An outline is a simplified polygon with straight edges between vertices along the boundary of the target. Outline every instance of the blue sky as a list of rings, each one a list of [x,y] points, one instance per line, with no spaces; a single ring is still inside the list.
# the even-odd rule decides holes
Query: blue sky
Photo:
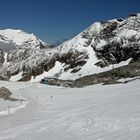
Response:
[[[75,34],[77,34],[93,23],[97,21],[107,20],[109,19],[122,17],[126,17],[129,13],[133,13],[140,12],[140,0],[0,0],[0,29],[11,28],[18,29],[22,29],[28,32],[32,32],[38,36],[41,39],[47,42],[51,43],[56,41],[57,40],[65,39],[70,38]]]

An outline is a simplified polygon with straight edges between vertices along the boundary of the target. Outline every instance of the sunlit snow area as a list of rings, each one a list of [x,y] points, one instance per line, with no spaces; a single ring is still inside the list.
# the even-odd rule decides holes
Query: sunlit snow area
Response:
[[[25,99],[23,103],[17,101],[15,102],[11,102],[0,99],[0,140],[139,140],[140,138],[140,80],[136,80],[126,84],[106,85],[96,85],[90,86],[83,88],[65,88],[52,86],[42,85],[38,83],[32,83],[28,82],[24,83],[8,82],[0,81],[0,86],[4,86],[8,88],[13,92],[12,96],[20,99]],[[8,106],[10,106],[11,115],[8,114]]]

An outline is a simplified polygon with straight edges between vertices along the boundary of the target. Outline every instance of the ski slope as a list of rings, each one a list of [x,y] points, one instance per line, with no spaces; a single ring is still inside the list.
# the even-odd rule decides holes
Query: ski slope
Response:
[[[90,86],[83,88],[75,88],[71,89],[69,88],[55,87],[51,86],[41,85],[37,83],[24,83],[8,82],[0,81],[0,85],[3,86],[3,85],[10,89],[13,93],[27,99],[28,104],[23,108],[19,109],[9,116],[9,115],[4,116],[0,116],[0,140],[139,140],[140,138],[140,80],[136,80],[126,84],[106,85],[107,86],[97,85]],[[5,104],[3,107],[4,101],[0,100],[0,104],[4,112],[7,108]],[[10,103],[11,107],[13,103]]]

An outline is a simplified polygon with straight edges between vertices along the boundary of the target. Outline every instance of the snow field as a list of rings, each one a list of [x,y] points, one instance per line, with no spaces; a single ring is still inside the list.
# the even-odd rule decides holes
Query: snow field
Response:
[[[140,134],[140,104],[139,106],[140,95],[139,93],[140,89],[139,85],[140,81],[136,80],[127,84],[108,85],[104,86],[100,85],[89,86],[84,88],[74,88],[72,89],[68,88],[54,87],[43,85],[36,83],[30,83],[0,82],[0,84],[9,87],[16,95],[17,93],[21,96],[28,99],[30,103],[26,107],[21,109],[17,111],[9,117],[0,117],[0,140],[39,140],[37,139],[46,140],[99,140],[122,140],[126,139],[135,140],[139,140]]]

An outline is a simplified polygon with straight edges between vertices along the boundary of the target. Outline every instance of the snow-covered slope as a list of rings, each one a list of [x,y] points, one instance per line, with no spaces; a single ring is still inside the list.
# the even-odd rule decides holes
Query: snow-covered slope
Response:
[[[11,51],[7,56],[7,65],[6,65],[0,69],[0,74],[3,78],[3,76],[8,75],[7,79],[18,74],[20,75],[18,79],[27,80],[38,81],[44,76],[55,76],[60,79],[76,79],[84,76],[102,72],[107,71],[113,68],[119,67],[124,65],[128,65],[130,63],[138,61],[140,58],[140,14],[133,14],[126,18],[122,19],[115,19],[107,21],[97,22],[92,25],[88,28],[72,39],[66,42],[55,48],[51,49],[34,50],[30,49],[23,49]],[[0,58],[4,58],[4,55]],[[17,75],[16,78],[17,81]]]
[[[140,138],[140,84],[140,80],[138,80],[125,84],[110,85],[104,86],[100,85],[96,85],[83,88],[61,88],[41,85],[36,83],[22,82],[23,83],[8,82],[0,81],[0,85],[8,87],[13,93],[17,98],[21,96],[27,99],[29,103],[27,104],[25,108],[21,108],[21,104],[17,103],[15,106],[15,102],[10,103],[6,101],[4,103],[0,101],[0,140],[139,140]],[[2,116],[1,115],[6,115],[8,106],[12,107],[10,108],[12,113],[14,108],[16,111],[9,116]]]
[[[73,53],[77,54],[77,52],[82,52],[86,55],[86,59],[84,58],[86,62],[81,67],[80,63],[77,64],[77,60],[75,59],[74,63],[76,64],[74,68],[70,67],[65,73],[65,71],[61,74],[60,78],[65,79],[76,79],[83,76],[102,72],[109,70],[113,68],[119,67],[124,65],[128,65],[130,62],[134,62],[140,59],[140,14],[133,14],[126,18],[122,19],[115,19],[107,21],[97,22],[92,25],[84,31],[72,39],[66,42],[61,45],[60,46],[61,49],[60,54],[64,53],[68,53],[69,51],[73,51]]]
[[[17,47],[15,43],[11,40],[4,36],[0,34],[0,50],[7,52],[7,51],[16,49]]]
[[[42,41],[33,34],[30,34],[21,30],[7,29],[3,30],[0,30],[0,42],[7,43],[11,43],[15,44],[16,48],[34,48],[47,47],[47,44]],[[2,46],[1,44],[0,47]]]

